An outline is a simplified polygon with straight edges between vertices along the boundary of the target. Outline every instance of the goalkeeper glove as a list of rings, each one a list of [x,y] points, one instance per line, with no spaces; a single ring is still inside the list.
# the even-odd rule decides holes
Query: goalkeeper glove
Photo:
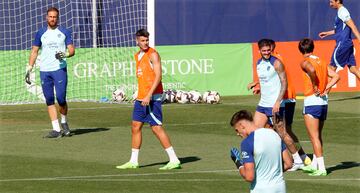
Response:
[[[27,84],[31,85],[30,77],[30,73],[32,70],[33,66],[29,65],[28,65],[26,70],[25,81]]]
[[[55,57],[56,59],[61,60],[62,60],[62,59],[67,57],[67,54],[63,53],[65,52],[58,51],[60,52],[56,52]]]
[[[240,157],[240,153],[237,148],[232,148],[230,151],[230,156],[233,161],[238,169],[242,166],[243,166],[243,162]]]

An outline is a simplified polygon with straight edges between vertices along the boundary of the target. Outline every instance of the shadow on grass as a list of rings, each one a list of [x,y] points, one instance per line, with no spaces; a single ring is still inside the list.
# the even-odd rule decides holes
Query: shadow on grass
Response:
[[[360,99],[360,96],[355,96],[353,97],[340,98],[336,99],[329,99],[329,101],[342,101],[356,99]]]
[[[333,166],[329,168],[326,168],[328,174],[332,173],[333,171],[340,170],[349,169],[355,167],[359,167],[360,165],[360,163],[351,161],[346,161],[348,162],[340,162],[342,163],[335,165],[337,166]]]
[[[189,157],[185,157],[179,158],[179,159],[182,165],[183,164],[184,164],[197,161],[201,160],[202,159],[196,156],[187,156]],[[159,163],[155,163],[139,166],[142,167],[147,167],[159,165],[164,165],[168,163],[169,162],[157,162]]]
[[[71,130],[71,134],[74,135],[79,135],[95,132],[99,132],[111,130],[108,128],[77,128],[79,129],[75,129]]]

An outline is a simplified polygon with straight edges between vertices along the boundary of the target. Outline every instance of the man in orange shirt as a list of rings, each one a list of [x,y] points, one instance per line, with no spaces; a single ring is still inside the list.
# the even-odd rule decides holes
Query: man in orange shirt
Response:
[[[339,79],[339,75],[321,59],[313,54],[314,46],[313,40],[306,38],[299,42],[299,51],[304,55],[304,60],[300,64],[303,71],[304,83],[304,105],[303,114],[306,128],[313,147],[314,153],[313,159],[310,165],[303,168],[303,171],[309,172],[311,176],[326,176],[327,172],[325,168],[323,153],[322,138],[322,131],[327,115],[328,101],[328,97],[327,95],[332,87],[336,84]]]
[[[133,169],[139,167],[138,156],[142,141],[142,135],[141,131],[144,123],[149,123],[153,132],[159,140],[169,157],[170,161],[164,166],[160,168],[160,170],[181,169],[181,164],[172,146],[169,138],[162,126],[162,112],[161,101],[163,90],[161,79],[162,76],[160,56],[153,48],[149,47],[149,33],[145,29],[141,29],[136,32],[136,43],[141,50],[135,54],[136,66],[136,74],[138,81],[138,95],[134,105],[132,120],[132,151],[130,161],[122,165],[115,167],[119,169]]]

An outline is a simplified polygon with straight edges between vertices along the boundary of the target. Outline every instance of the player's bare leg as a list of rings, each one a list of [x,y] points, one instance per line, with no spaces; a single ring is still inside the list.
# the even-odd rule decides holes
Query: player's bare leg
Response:
[[[156,126],[153,126],[151,127],[153,132],[159,140],[164,149],[170,148],[171,144],[169,137],[166,133],[162,126],[158,126],[160,125]]]
[[[156,125],[151,127],[153,132],[159,140],[161,144],[167,153],[169,157],[169,163],[159,169],[163,170],[176,169],[182,168],[179,160],[171,144],[169,136],[166,133],[164,129],[161,125]]]
[[[144,123],[136,121],[132,121],[132,149],[139,149],[141,148],[142,140],[142,128]]]
[[[57,116],[57,110],[55,105],[50,105],[47,107],[49,116],[52,122],[53,121],[58,119]]]
[[[295,146],[299,154],[305,165],[309,165],[311,162],[311,160],[307,155],[300,144],[300,142],[298,138],[292,130],[292,125],[290,124],[286,124],[286,130],[289,135],[293,140],[293,141],[295,144]]]
[[[297,150],[295,144],[293,140],[288,133],[287,133],[283,123],[285,122],[281,121],[278,123],[274,123],[274,127],[273,127],[278,134],[284,142],[288,148],[290,152],[290,153],[294,154],[293,153],[297,152]]]
[[[255,125],[260,128],[264,127],[267,124],[268,118],[266,115],[257,111],[255,111],[253,120],[254,120]]]
[[[132,146],[131,152],[131,156],[129,162],[119,166],[116,166],[117,169],[132,169],[139,168],[138,157],[142,142],[142,128],[144,123],[136,121],[132,121],[132,143],[131,148]]]
[[[319,121],[321,120],[311,117],[313,116],[308,115],[304,115],[305,125],[307,129],[307,132],[311,141],[313,147],[314,153],[314,157],[308,171],[306,168],[305,171],[313,173],[309,175],[317,175],[315,176],[323,175],[327,175],[325,167],[323,155],[322,138],[321,133],[324,123],[324,121]]]
[[[302,160],[299,154],[294,141],[288,133],[287,133],[284,121],[277,116],[276,116],[274,117],[273,118],[273,126],[274,130],[275,130],[286,145],[289,151],[292,155],[294,161],[293,164],[292,168],[286,171],[295,171],[304,167],[303,161]]]
[[[44,137],[49,138],[58,138],[62,137],[61,131],[57,116],[57,110],[55,105],[53,104],[54,105],[49,105],[47,108],[50,119],[52,124],[52,128],[53,128],[51,132],[46,136]]]
[[[358,68],[355,67],[357,66],[350,66],[349,68],[350,72],[356,76],[359,81],[360,79],[360,72]]]

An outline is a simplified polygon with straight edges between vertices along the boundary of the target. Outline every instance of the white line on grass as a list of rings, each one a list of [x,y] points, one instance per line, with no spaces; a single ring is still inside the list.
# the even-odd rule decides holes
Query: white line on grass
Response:
[[[233,172],[237,170],[211,170],[209,171],[192,171],[176,172],[172,172],[152,173],[147,173],[127,174],[116,174],[102,175],[82,176],[67,176],[53,177],[37,178],[33,178],[13,179],[0,179],[0,182],[11,181],[47,181],[51,180],[68,179],[80,179],[99,178],[118,177],[130,177],[135,176],[133,177],[142,176],[153,176],[164,175],[183,174],[187,174],[206,173],[216,173],[229,172]]]
[[[205,125],[219,125],[228,124],[228,122],[195,122],[193,123],[174,123],[164,124],[164,126],[188,126]],[[0,133],[21,133],[26,133],[39,132],[48,131],[48,129],[44,129],[40,130],[25,130],[13,131],[15,130],[9,131],[0,131]],[[327,118],[327,120],[333,120],[350,119],[359,119],[360,117],[335,117],[333,118]],[[302,121],[302,119],[294,119],[294,121]],[[110,128],[119,128],[117,127],[107,127]],[[81,129],[80,127],[79,129]],[[304,142],[306,142],[305,140]]]
[[[195,171],[175,172],[153,173],[149,173],[127,174],[116,174],[104,175],[82,176],[68,176],[56,177],[34,178],[10,179],[0,179],[0,182],[7,182],[30,181],[59,181],[57,180],[70,181],[121,181],[128,182],[133,181],[156,182],[154,181],[175,182],[202,182],[225,181],[245,181],[241,178],[237,179],[225,179],[213,178],[209,179],[205,178],[196,178],[190,179],[192,178],[180,179],[168,179],[170,178],[162,179],[153,179],[129,178],[115,179],[110,177],[128,177],[149,176],[172,175],[181,174],[185,174],[208,173],[212,173],[233,172],[237,172],[237,170],[213,170],[211,171]],[[286,181],[360,181],[360,178],[302,178],[294,179],[286,179]]]
[[[70,178],[68,179],[36,179],[16,180],[18,179],[12,180],[11,179],[5,180],[0,180],[0,182],[6,182],[27,181],[85,181],[116,182],[219,182],[223,181],[228,182],[233,182],[246,181],[242,179],[241,178],[237,179],[215,179],[213,178],[209,179],[203,178],[205,179],[192,178],[194,179],[141,179],[137,178],[129,179],[86,179],[76,178],[74,179]],[[320,178],[314,179],[309,179],[311,178],[307,179],[287,179],[284,181],[360,181],[360,178],[356,179],[346,179],[342,178],[326,179],[318,179]]]

